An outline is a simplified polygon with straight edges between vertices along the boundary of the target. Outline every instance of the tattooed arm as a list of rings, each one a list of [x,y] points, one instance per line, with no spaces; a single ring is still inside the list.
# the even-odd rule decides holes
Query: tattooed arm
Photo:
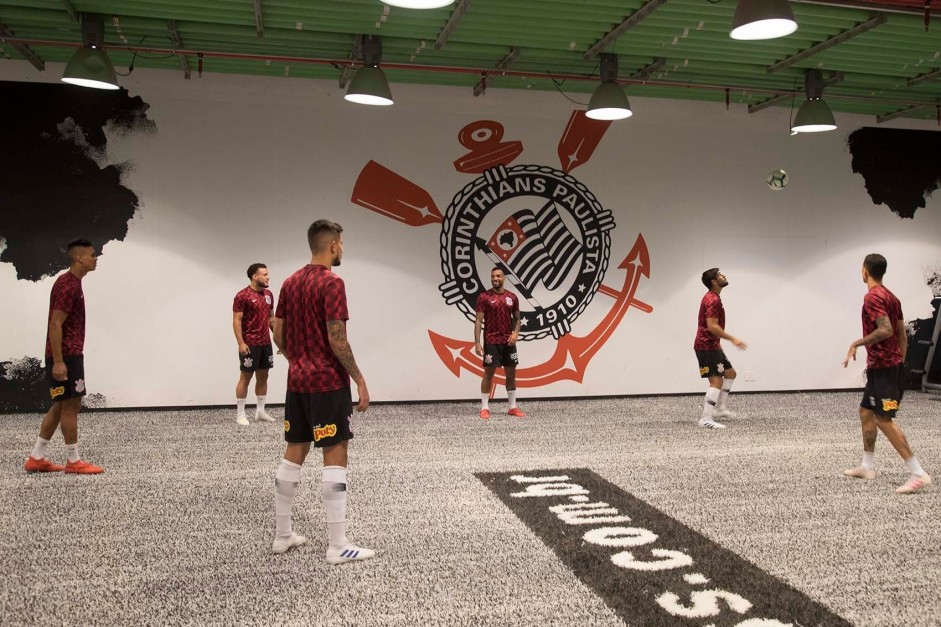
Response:
[[[861,346],[869,346],[883,341],[893,336],[894,332],[887,316],[881,316],[875,320],[876,324],[876,329],[864,337],[857,340],[852,343],[843,362],[843,367],[846,368],[850,359],[855,361],[857,348]],[[904,326],[902,331],[904,334]]]
[[[329,320],[327,324],[329,343],[333,352],[357,386],[359,400],[356,407],[357,411],[365,411],[369,404],[369,396],[365,380],[357,365],[347,337],[345,320]]]

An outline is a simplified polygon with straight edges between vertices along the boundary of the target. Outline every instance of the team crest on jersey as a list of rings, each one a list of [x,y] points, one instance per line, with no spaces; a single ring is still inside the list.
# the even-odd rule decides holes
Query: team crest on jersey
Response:
[[[441,224],[440,253],[443,282],[438,286],[445,303],[473,323],[478,296],[489,287],[491,268],[501,268],[506,278],[506,288],[518,294],[520,302],[520,341],[555,341],[555,353],[545,362],[516,371],[516,380],[519,387],[537,387],[565,379],[582,382],[588,363],[615,330],[631,305],[648,313],[653,308],[634,297],[642,277],[649,277],[649,253],[645,240],[639,233],[632,248],[609,274],[612,250],[611,235],[616,226],[613,214],[571,171],[588,162],[611,122],[591,120],[581,111],[574,111],[557,146],[561,168],[539,165],[510,165],[524,152],[522,141],[503,141],[504,125],[494,120],[481,120],[462,127],[457,139],[466,151],[453,162],[456,171],[476,177],[456,193],[443,214],[425,189],[372,160],[360,172],[351,197],[352,202],[415,228]],[[464,370],[481,376],[484,366],[474,352],[474,344],[428,331],[439,359],[457,376]],[[580,331],[574,324],[600,293],[610,308],[595,328]],[[622,287],[605,284],[605,276],[624,273]],[[495,382],[505,384],[502,373],[498,371]]]
[[[266,303],[266,304],[270,306],[272,303],[272,299],[271,295],[267,294],[266,293],[264,298]]]

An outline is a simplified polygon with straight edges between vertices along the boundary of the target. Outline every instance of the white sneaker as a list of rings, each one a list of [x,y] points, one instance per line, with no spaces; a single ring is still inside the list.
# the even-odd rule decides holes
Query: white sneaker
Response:
[[[717,407],[713,412],[713,419],[726,418],[736,418],[737,414],[726,408],[719,409]]]
[[[727,427],[720,423],[716,422],[712,420],[706,420],[700,419],[698,423],[701,427],[712,429],[724,429]]]
[[[278,554],[282,554],[286,552],[290,549],[304,544],[307,542],[307,538],[292,532],[291,536],[285,538],[277,537],[273,540],[272,549],[273,553]]]
[[[328,564],[337,565],[352,561],[359,561],[369,559],[375,556],[375,551],[367,548],[363,548],[350,544],[341,549],[336,549],[332,547],[328,548],[325,559]]]
[[[895,490],[896,494],[909,494],[918,492],[932,483],[931,477],[927,473],[920,475],[911,475],[908,481]]]
[[[844,470],[843,474],[848,477],[870,480],[875,478],[877,473],[876,473],[875,469],[867,469],[861,466]]]
[[[249,422],[246,415],[242,414],[236,416],[236,423],[241,426],[249,426]]]
[[[256,411],[255,417],[256,421],[272,422],[276,419],[266,412],[267,411],[262,410],[263,411]]]

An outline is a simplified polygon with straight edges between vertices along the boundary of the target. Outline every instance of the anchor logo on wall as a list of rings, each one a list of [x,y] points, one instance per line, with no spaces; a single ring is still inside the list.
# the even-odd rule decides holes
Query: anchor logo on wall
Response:
[[[457,139],[469,151],[453,162],[457,172],[480,175],[456,194],[443,215],[427,191],[373,160],[364,166],[354,186],[351,201],[414,228],[441,223],[440,252],[444,282],[438,287],[447,305],[455,306],[469,321],[474,321],[477,295],[489,287],[490,269],[499,267],[521,299],[521,341],[536,341],[551,337],[557,343],[553,354],[541,364],[516,370],[517,387],[538,387],[562,380],[582,382],[590,360],[607,341],[631,306],[650,314],[654,308],[634,297],[643,277],[650,277],[649,251],[641,233],[617,268],[625,273],[620,289],[603,283],[609,264],[611,231],[616,227],[611,210],[604,209],[589,189],[570,174],[573,169],[588,162],[611,122],[588,119],[581,110],[573,112],[557,148],[562,170],[536,165],[510,165],[524,152],[522,141],[503,141],[504,125],[492,120],[479,120],[462,128]],[[472,342],[451,338],[428,330],[431,343],[445,366],[458,378],[463,370],[481,377],[484,368]],[[572,325],[599,293],[614,300],[610,309],[593,330],[582,336],[573,335]],[[497,370],[493,385],[506,384],[502,369]]]

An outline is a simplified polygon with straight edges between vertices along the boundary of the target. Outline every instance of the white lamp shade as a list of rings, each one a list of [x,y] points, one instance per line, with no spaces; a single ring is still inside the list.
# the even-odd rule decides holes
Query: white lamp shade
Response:
[[[599,120],[615,120],[628,118],[633,114],[627,97],[620,85],[614,82],[602,82],[595,90],[590,100],[586,114],[588,118]]]
[[[98,89],[113,90],[120,89],[112,62],[105,51],[99,48],[83,47],[76,50],[67,65],[61,80],[66,83]]]
[[[760,40],[778,38],[788,35],[797,30],[798,26],[787,0],[739,0],[735,11],[730,38],[740,40]]]
[[[799,109],[792,126],[792,132],[801,133],[808,133],[829,131],[837,128],[833,114],[826,102],[820,99],[806,100]]]
[[[344,97],[348,101],[356,103],[377,106],[388,106],[394,104],[387,78],[380,68],[375,66],[365,66],[359,69],[351,81]]]
[[[384,3],[393,6],[405,8],[420,9],[430,9],[444,7],[454,3],[455,0],[383,0]]]

